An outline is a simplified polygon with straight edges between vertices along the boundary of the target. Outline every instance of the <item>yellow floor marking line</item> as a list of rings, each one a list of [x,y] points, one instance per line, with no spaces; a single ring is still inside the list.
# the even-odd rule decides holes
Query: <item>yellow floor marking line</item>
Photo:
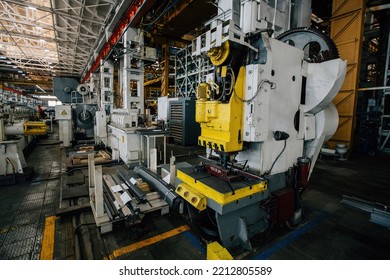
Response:
[[[116,250],[111,254],[109,255],[108,259],[112,260],[118,257],[142,248],[156,243],[163,240],[167,239],[181,233],[189,230],[190,228],[186,225],[182,225],[184,226],[181,226],[171,230],[150,238],[144,240],[130,245]]]
[[[53,258],[54,252],[54,248],[55,228],[55,223],[58,218],[59,217],[54,216],[50,216],[45,219],[45,224],[42,243],[40,257],[41,260],[52,260]]]
[[[0,229],[0,234],[4,234],[6,233],[14,230],[18,228],[15,226],[11,226],[13,227],[8,227]]]

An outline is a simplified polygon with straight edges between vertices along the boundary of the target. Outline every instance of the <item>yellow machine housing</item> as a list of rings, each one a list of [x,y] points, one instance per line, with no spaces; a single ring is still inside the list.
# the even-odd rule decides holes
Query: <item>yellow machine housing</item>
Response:
[[[207,244],[207,260],[233,260],[233,258],[226,248],[222,247],[218,242],[214,241],[214,242]]]
[[[47,127],[45,123],[46,122],[34,121],[27,121],[23,123],[24,127],[24,135],[45,135],[47,132]]]
[[[243,124],[243,103],[239,99],[232,95],[228,103],[223,103],[217,100],[210,100],[200,99],[196,101],[196,121],[200,123],[201,129],[201,134],[198,139],[198,144],[201,146],[209,147],[215,150],[223,152],[236,152],[242,150],[243,144],[242,138]],[[245,83],[245,67],[241,67],[235,84],[235,90],[230,94],[239,96],[242,100],[243,96]]]

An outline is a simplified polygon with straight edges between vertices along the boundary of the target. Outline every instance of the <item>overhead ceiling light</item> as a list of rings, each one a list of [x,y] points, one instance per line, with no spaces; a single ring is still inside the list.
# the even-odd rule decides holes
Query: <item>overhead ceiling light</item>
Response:
[[[14,69],[18,68],[16,67],[18,66],[13,66]]]
[[[6,57],[4,56],[0,56],[0,59],[6,59]]]
[[[36,29],[40,30],[44,29],[40,26],[36,26]]]
[[[40,42],[47,42],[43,39],[39,39]]]
[[[37,10],[35,7],[29,6],[28,5],[28,9],[35,10]]]
[[[51,50],[47,49],[44,49],[45,52],[49,52]]]
[[[56,100],[57,98],[56,96],[50,95],[34,95],[34,97],[42,99],[52,99]]]
[[[18,70],[18,73],[23,73],[23,71],[22,70]]]
[[[11,62],[9,61],[7,61],[7,64],[11,64]]]

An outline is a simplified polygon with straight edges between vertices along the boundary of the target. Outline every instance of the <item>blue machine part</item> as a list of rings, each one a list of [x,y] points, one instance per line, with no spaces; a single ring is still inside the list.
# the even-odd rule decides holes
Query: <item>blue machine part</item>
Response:
[[[61,102],[66,103],[81,103],[82,101],[82,97],[76,90],[78,85],[80,84],[76,79],[72,78],[57,77],[53,77],[53,82],[54,94]]]

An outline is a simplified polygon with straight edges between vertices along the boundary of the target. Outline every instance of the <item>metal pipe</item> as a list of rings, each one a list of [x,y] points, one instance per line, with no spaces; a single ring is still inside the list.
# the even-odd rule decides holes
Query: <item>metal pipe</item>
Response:
[[[50,115],[50,133],[51,133],[55,132],[53,130],[53,115]]]
[[[130,201],[125,204],[128,207],[132,214],[129,216],[139,215],[140,213],[140,209],[137,204],[133,203],[133,201]],[[118,177],[114,174],[115,175],[111,175],[112,178],[115,184],[121,184],[121,182]],[[122,190],[126,193],[131,197],[132,195],[129,190]]]
[[[389,229],[390,229],[390,213],[388,212],[376,209],[374,209],[372,214],[371,215],[370,221],[377,224],[385,227]]]
[[[122,212],[118,211],[115,206],[114,204],[115,198],[110,191],[108,186],[104,183],[103,186],[104,201],[108,204],[110,204],[110,208],[112,209],[112,214],[114,218],[119,217],[119,218],[123,218],[123,216]]]
[[[379,90],[383,90],[390,89],[390,86],[379,86],[377,87],[361,88],[357,89],[357,91],[370,91]],[[389,37],[390,39],[390,36]]]
[[[272,30],[276,31],[275,30],[276,14],[277,12],[278,0],[275,0],[275,8],[273,17],[272,26]],[[273,37],[275,33],[274,31],[273,35]]]
[[[366,12],[374,12],[383,10],[388,9],[390,9],[390,4],[381,4],[383,5],[379,5],[366,8]]]
[[[291,1],[292,0],[289,0],[288,3],[288,23],[287,30],[290,30],[291,28],[291,21],[292,5],[293,5]]]
[[[375,210],[373,209],[382,210],[387,210],[388,208],[386,205],[372,202],[357,198],[344,195],[343,196],[341,202],[343,204],[362,211],[371,213]],[[382,209],[377,209],[380,208]]]
[[[144,192],[139,188],[135,185],[132,184],[129,179],[126,178],[123,173],[119,172],[121,171],[117,169],[117,172],[119,176],[125,183],[129,188],[132,193],[133,194],[134,194],[137,200],[142,203],[146,203],[147,201],[146,197],[146,193]],[[115,174],[111,176],[114,178]]]
[[[180,197],[174,192],[174,188],[172,185],[168,184],[155,174],[149,170],[142,166],[138,166],[134,168],[135,173],[136,172],[140,175],[151,184],[153,185],[159,194],[160,194],[164,201],[168,203],[171,208],[177,208],[180,203]]]
[[[4,122],[3,118],[4,118],[3,114],[0,113],[0,142],[4,141],[5,139],[4,126]]]
[[[24,123],[22,122],[18,122],[20,123],[14,123],[13,125],[9,126],[10,125],[4,126],[4,131],[5,135],[24,135]]]

